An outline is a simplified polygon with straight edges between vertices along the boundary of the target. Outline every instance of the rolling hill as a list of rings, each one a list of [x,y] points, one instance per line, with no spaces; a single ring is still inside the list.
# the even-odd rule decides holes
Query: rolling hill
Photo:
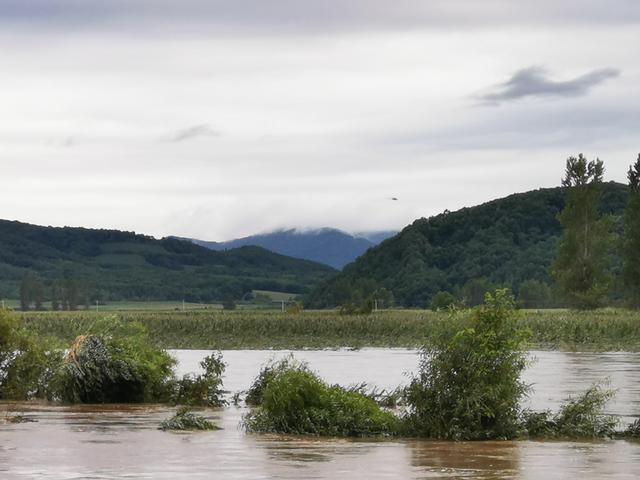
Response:
[[[322,284],[308,296],[307,305],[315,308],[330,307],[351,302],[355,298],[361,298],[382,287],[392,292],[396,305],[411,307],[426,307],[437,292],[444,291],[459,295],[468,282],[481,279],[485,285],[507,286],[517,293],[521,284],[528,279],[550,283],[549,268],[555,254],[555,247],[561,233],[561,226],[556,216],[564,208],[564,190],[559,187],[516,194],[477,206],[417,220],[405,228],[400,233],[369,250],[335,277]],[[604,184],[601,209],[604,214],[618,216],[622,213],[626,204],[627,192],[625,185],[612,182]]]
[[[354,235],[332,228],[323,228],[315,230],[298,230],[294,229],[280,230],[264,234],[259,234],[224,242],[216,242],[193,239],[185,239],[210,249],[220,251],[251,245],[261,247],[280,254],[296,258],[305,259],[325,264],[340,269],[386,238],[395,234],[397,232],[377,232]]]
[[[336,271],[323,264],[283,256],[259,247],[243,247],[220,252],[213,251],[189,242],[168,238],[159,240],[129,232],[66,227],[62,228],[36,226],[14,221],[0,220],[0,298],[17,298],[21,281],[27,272],[35,272],[43,283],[46,298],[52,285],[64,279],[72,279],[80,286],[86,296],[103,300],[180,300],[208,302],[218,300],[229,295],[239,299],[246,291],[256,289],[303,293],[319,282],[333,275]]]

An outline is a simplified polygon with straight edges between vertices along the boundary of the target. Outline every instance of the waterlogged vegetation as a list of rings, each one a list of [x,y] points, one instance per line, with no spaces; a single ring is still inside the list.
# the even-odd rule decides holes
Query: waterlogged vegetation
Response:
[[[619,423],[615,417],[603,414],[605,404],[614,396],[614,392],[608,390],[597,384],[588,389],[581,395],[575,398],[570,398],[554,415],[550,411],[538,412],[525,411],[523,415],[523,427],[527,435],[534,438],[611,438],[620,434],[615,430]]]
[[[242,421],[246,431],[332,436],[406,436],[453,440],[475,440],[521,438],[592,438],[637,436],[637,423],[622,432],[614,420],[603,414],[604,404],[613,394],[599,385],[568,401],[555,413],[523,411],[521,406],[530,389],[520,378],[527,365],[524,350],[532,333],[525,313],[516,310],[507,290],[486,296],[484,305],[470,311],[428,314],[439,328],[429,333],[419,370],[407,388],[386,397],[368,391],[365,384],[344,387],[327,383],[307,365],[290,358],[264,366],[247,392],[246,404],[253,407]],[[158,402],[188,405],[221,406],[224,402],[222,381],[225,365],[219,353],[209,356],[201,362],[203,373],[176,378],[172,371],[173,359],[158,346],[143,323],[113,318],[94,321],[69,343],[60,342],[67,349],[64,357],[54,348],[39,356],[42,348],[35,329],[25,328],[25,319],[2,310],[2,372],[0,388],[4,398],[44,398],[72,402]],[[167,422],[166,428],[189,428],[202,420],[187,410],[180,410],[177,417]],[[337,317],[344,321],[378,322],[379,316]],[[272,320],[306,318],[307,312],[300,315],[276,317]],[[21,384],[33,386],[19,391],[8,387]],[[417,324],[430,317],[413,317]]]
[[[353,437],[391,435],[399,434],[400,420],[393,413],[384,410],[373,400],[361,394],[336,385],[329,386],[304,364],[289,360],[271,369],[268,374],[259,376],[250,391],[261,392],[253,398],[259,398],[259,406],[244,417],[243,424],[248,431],[259,432]]]
[[[200,362],[204,372],[199,375],[187,375],[177,380],[173,371],[176,361],[164,350],[152,342],[145,327],[138,322],[125,322],[113,317],[103,318],[91,324],[69,344],[48,341],[23,328],[19,318],[5,310],[0,310],[0,399],[18,400],[44,399],[69,403],[134,403],[157,402],[204,406],[220,406],[224,404],[222,385],[222,375],[224,367],[220,354],[213,354]]]
[[[202,431],[217,430],[220,428],[202,416],[196,414],[187,407],[180,407],[174,416],[164,421],[160,424],[159,429],[165,431]]]
[[[519,432],[519,405],[527,391],[527,386],[519,379],[528,361],[522,347],[527,332],[519,326],[514,314],[513,303],[506,290],[498,290],[495,296],[487,294],[484,305],[475,310],[468,327],[459,331],[451,338],[439,339],[423,351],[419,375],[412,380],[406,391],[406,399],[409,409],[405,417],[406,430],[412,435],[433,438],[457,440],[507,439],[516,437]]]
[[[365,315],[341,315],[336,311],[304,311],[297,313],[288,313],[263,311],[155,312],[128,312],[117,315],[124,322],[138,322],[146,328],[152,341],[160,347],[175,349],[278,349],[387,347],[418,348],[435,344],[440,338],[450,336],[466,327],[473,318],[473,309],[453,309],[433,312],[424,310],[384,310]],[[583,312],[564,310],[523,310],[517,320],[519,325],[530,332],[525,348],[591,351],[640,351],[640,312],[621,309],[602,309]],[[20,314],[26,330],[45,337],[52,337],[67,346],[105,314],[93,312],[30,312]]]
[[[224,395],[222,376],[226,366],[222,359],[222,355],[218,352],[205,357],[200,363],[203,373],[198,375],[190,374],[185,375],[179,380],[175,381],[171,399],[175,404],[195,406],[219,407],[227,404]]]
[[[78,336],[69,348],[62,364],[56,373],[54,380],[53,396],[67,403],[137,403],[157,401],[166,397],[175,360],[164,351],[152,345],[143,326],[134,322],[123,323],[113,318],[108,318],[94,324],[89,333]]]

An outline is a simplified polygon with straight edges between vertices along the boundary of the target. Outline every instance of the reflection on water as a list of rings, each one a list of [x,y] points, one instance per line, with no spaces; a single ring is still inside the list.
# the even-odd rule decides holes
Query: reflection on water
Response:
[[[0,420],[6,411],[19,412],[38,423],[0,425],[0,479],[108,479],[141,478],[167,479],[352,478],[384,479],[389,478],[505,479],[516,478],[549,480],[562,478],[615,479],[637,478],[636,471],[640,472],[640,444],[623,441],[589,442],[464,442],[460,443],[408,440],[352,440],[245,434],[238,428],[244,409],[235,407],[204,411],[205,415],[222,427],[222,431],[193,433],[168,433],[157,430],[158,423],[172,413],[172,409],[162,406],[83,406],[63,407],[29,403],[0,403]],[[569,394],[577,393],[603,377],[610,377],[612,387],[618,388],[618,397],[607,407],[610,412],[625,418],[640,416],[640,355],[623,353],[597,354],[534,352],[538,360],[527,372],[524,379],[535,387],[530,403],[534,409],[555,408]],[[369,349],[360,351],[296,351],[296,357],[308,361],[327,381],[345,384],[365,381],[383,388],[393,388],[408,379],[405,374],[417,368],[417,352],[408,350]],[[247,388],[263,363],[273,355],[282,356],[287,352],[245,351],[223,352],[228,367],[224,386],[232,392]],[[177,351],[180,374],[195,370],[206,351]]]

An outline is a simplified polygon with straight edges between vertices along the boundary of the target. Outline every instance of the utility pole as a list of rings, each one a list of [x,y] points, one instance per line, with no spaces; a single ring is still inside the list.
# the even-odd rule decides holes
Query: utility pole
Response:
[[[99,310],[99,302],[100,301],[96,300],[96,312],[100,311]]]
[[[285,302],[283,299],[281,302],[281,311],[284,312],[285,312]]]

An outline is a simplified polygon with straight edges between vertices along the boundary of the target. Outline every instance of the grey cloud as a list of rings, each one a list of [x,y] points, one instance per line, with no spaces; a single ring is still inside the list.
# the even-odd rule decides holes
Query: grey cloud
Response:
[[[393,145],[398,148],[421,149],[431,152],[529,149],[533,151],[550,148],[561,150],[586,148],[596,145],[633,145],[640,127],[640,109],[631,101],[629,104],[599,105],[582,104],[578,106],[554,107],[553,111],[541,104],[532,106],[524,112],[520,108],[504,109],[492,115],[485,115],[437,130],[425,132],[415,132],[402,135],[386,137],[383,145]]]
[[[562,81],[551,80],[544,69],[537,67],[531,67],[518,71],[506,82],[495,87],[493,92],[482,95],[479,98],[488,104],[498,104],[502,102],[517,100],[522,98],[531,97],[553,96],[560,97],[573,97],[587,94],[590,89],[602,83],[608,79],[619,76],[619,70],[611,68],[598,69],[587,73],[570,80]]]
[[[197,125],[194,125],[180,130],[171,135],[170,140],[172,142],[180,142],[192,139],[198,137],[216,137],[221,135],[220,132],[213,129],[207,124],[201,124]]]
[[[217,34],[224,30],[233,33],[249,30],[306,33],[321,30],[358,30],[420,28],[444,26],[482,26],[534,24],[543,25],[595,24],[612,23],[632,24],[640,22],[640,3],[635,0],[565,0],[561,2],[554,0],[488,0],[481,2],[474,0],[396,0],[392,5],[386,0],[186,0],[178,2],[174,0],[0,0],[0,23],[36,23],[39,27],[46,26],[57,28],[68,26],[105,30],[127,26],[140,33],[152,30],[192,29],[202,25],[207,32],[212,26]]]

